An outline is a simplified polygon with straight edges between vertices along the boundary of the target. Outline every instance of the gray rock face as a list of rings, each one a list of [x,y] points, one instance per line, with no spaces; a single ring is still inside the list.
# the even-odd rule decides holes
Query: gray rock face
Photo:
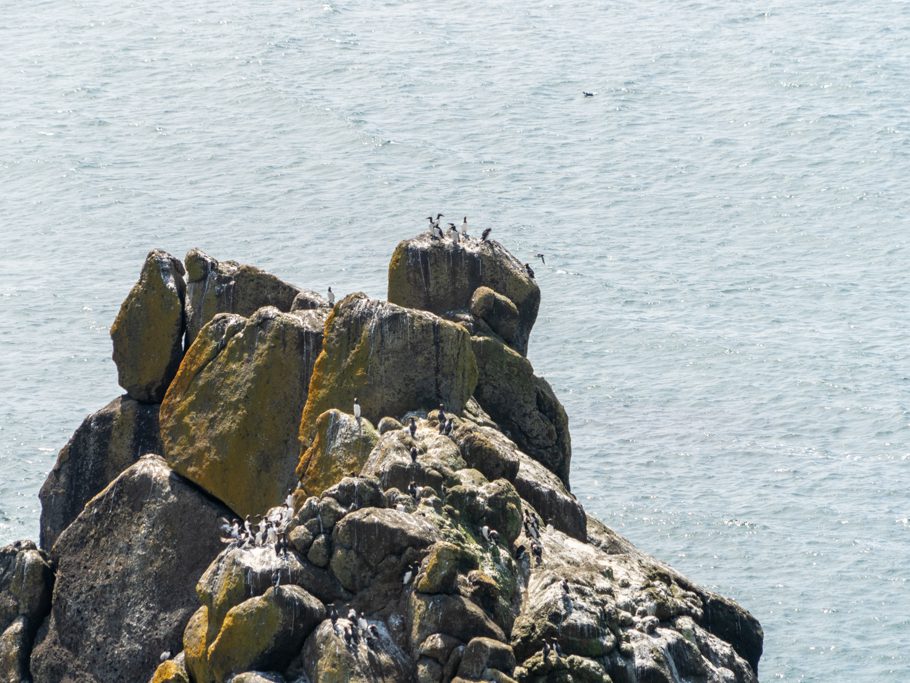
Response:
[[[520,326],[520,315],[514,304],[507,298],[487,287],[479,287],[471,297],[470,313],[489,327],[491,331],[504,340],[507,344],[514,345]]]
[[[195,581],[220,549],[218,517],[229,511],[171,471],[159,456],[145,456],[115,479],[103,492],[91,500],[74,522],[57,538],[52,556],[58,566],[50,618],[42,628],[30,661],[36,683],[70,680],[92,682],[147,680],[156,668],[161,651],[179,652],[183,625],[196,606]]]
[[[187,312],[186,347],[190,346],[203,326],[218,313],[234,313],[248,318],[257,310],[266,306],[273,306],[284,312],[289,312],[299,289],[260,269],[232,261],[219,261],[196,249],[192,249],[185,257],[187,276]]]
[[[50,609],[53,576],[46,554],[36,548],[32,541],[20,541],[0,548],[0,681],[29,681],[29,660],[33,639],[40,624]]]
[[[540,300],[540,291],[535,281],[530,277],[522,264],[496,241],[483,242],[474,238],[456,244],[450,240],[432,240],[428,233],[398,244],[390,262],[388,284],[388,300],[399,305],[431,311],[439,315],[468,310],[477,287],[484,286],[509,299],[517,309],[519,319],[514,334],[510,334],[514,348],[521,354],[526,354],[529,335],[536,319]]]
[[[160,402],[179,365],[183,350],[185,285],[183,280],[184,268],[180,261],[163,251],[154,249],[147,257],[138,281],[124,301],[110,332],[113,343],[113,360],[117,366],[119,383],[131,397],[144,402]]]
[[[477,361],[479,376],[475,397],[483,408],[524,452],[540,462],[557,475],[568,488],[571,454],[571,442],[568,427],[568,417],[546,380],[535,376],[528,360],[497,340],[487,337],[472,337],[472,345]]]
[[[142,455],[148,453],[160,453],[162,449],[158,421],[159,405],[142,403],[123,395],[100,410],[86,418],[59,454],[56,463],[46,479],[39,494],[42,506],[41,519],[41,547],[50,549],[58,536],[77,516],[88,501]]]

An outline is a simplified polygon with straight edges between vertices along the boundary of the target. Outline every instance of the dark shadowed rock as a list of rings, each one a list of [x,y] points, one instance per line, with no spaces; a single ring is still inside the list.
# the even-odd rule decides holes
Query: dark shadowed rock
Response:
[[[568,488],[571,450],[567,415],[546,380],[535,376],[530,362],[507,346],[490,337],[472,337],[472,345],[476,357],[479,374],[475,397],[483,408],[524,452],[533,457],[559,476]]]
[[[198,249],[192,249],[185,257],[187,276],[187,348],[192,343],[202,327],[219,313],[235,313],[247,318],[264,306],[273,306],[283,312],[289,312],[300,289],[258,268],[233,261],[218,261]]]
[[[388,300],[399,305],[426,310],[442,315],[452,312],[468,310],[477,287],[485,286],[511,300],[518,312],[519,320],[513,339],[515,349],[524,355],[527,351],[528,337],[536,319],[540,300],[540,291],[534,280],[530,278],[522,263],[496,241],[483,242],[473,238],[456,244],[449,240],[434,240],[426,233],[415,238],[400,242],[393,253],[389,267],[388,284]]]
[[[148,453],[160,453],[162,449],[158,424],[158,405],[142,403],[123,395],[100,410],[86,418],[59,454],[56,463],[46,479],[39,494],[42,506],[41,519],[41,546],[49,550],[58,536],[82,510],[86,502],[101,490],[142,455]]]
[[[154,249],[147,257],[138,281],[124,301],[110,331],[113,344],[113,358],[118,370],[118,381],[131,397],[144,402],[160,402],[180,363],[183,350],[185,286],[183,278],[184,268],[180,261],[163,251]]]
[[[322,295],[312,290],[304,289],[299,292],[295,297],[291,306],[291,311],[310,310],[324,308],[328,308],[328,302]]]
[[[385,415],[401,416],[409,410],[434,408],[444,402],[449,412],[458,413],[472,394],[477,378],[476,366],[468,335],[462,326],[446,321],[430,313],[408,309],[388,303],[370,299],[360,293],[350,295],[337,303],[326,324],[323,350],[317,361],[300,430],[302,442],[307,445],[312,439],[317,417],[330,408],[351,412],[354,398],[358,398],[365,418],[375,422]]]
[[[159,411],[165,457],[174,469],[226,503],[239,515],[257,514],[282,501],[295,481],[294,472],[300,452],[296,435],[313,366],[321,346],[322,325],[270,307],[261,309],[247,319],[234,314],[219,314],[202,330],[187,354]]]
[[[25,681],[29,679],[29,659],[35,633],[50,609],[53,576],[46,554],[38,549],[32,541],[18,541],[0,549],[0,681]]]
[[[197,578],[220,549],[218,518],[229,511],[170,470],[159,456],[144,456],[88,503],[83,511],[60,536],[52,549],[57,571],[50,618],[30,660],[37,682],[72,680],[95,682],[147,680],[155,671],[161,651],[179,652],[183,626],[197,605],[194,589]]]

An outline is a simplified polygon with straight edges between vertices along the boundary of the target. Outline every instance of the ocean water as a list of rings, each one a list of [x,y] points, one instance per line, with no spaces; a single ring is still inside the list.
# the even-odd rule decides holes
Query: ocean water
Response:
[[[385,296],[385,267],[396,242],[421,230],[430,211],[485,228],[525,261],[542,251],[547,264],[533,263],[544,295],[529,354],[538,372],[549,379],[569,412],[573,441],[573,488],[589,510],[644,549],[751,610],[766,629],[761,680],[902,682],[910,679],[910,474],[910,360],[908,356],[910,228],[910,4],[890,1],[556,2],[300,2],[34,0],[4,5],[0,33],[0,542],[37,535],[38,489],[61,447],[84,417],[119,394],[107,330],[150,248],[162,247],[180,256],[191,247],[258,265],[304,287]]]

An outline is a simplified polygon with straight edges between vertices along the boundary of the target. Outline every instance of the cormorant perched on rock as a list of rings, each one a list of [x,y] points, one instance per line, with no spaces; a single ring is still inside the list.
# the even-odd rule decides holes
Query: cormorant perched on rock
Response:
[[[516,548],[515,553],[515,560],[521,560],[526,554],[526,549],[525,545],[521,544]]]
[[[468,233],[468,224],[466,216],[463,218],[463,222],[461,226],[461,232],[463,237],[466,238],[469,236]]]
[[[436,239],[442,239],[444,236],[443,231],[439,224],[435,223],[433,229],[433,237]]]
[[[333,307],[335,303],[335,295],[332,289],[329,285],[327,295],[327,299],[329,307]]]
[[[525,262],[525,268],[527,273],[531,279],[535,279],[535,274],[533,270],[529,264]]]
[[[441,213],[438,213],[435,220],[435,221],[438,226],[440,218],[444,217],[445,216]]]
[[[446,423],[443,432],[445,436],[450,436],[453,430],[454,426],[454,418],[449,418]]]
[[[411,447],[410,452],[411,462],[416,464],[418,456],[418,452],[416,447]]]
[[[440,403],[438,409],[436,419],[444,422],[446,418],[445,413],[445,408],[444,403]]]
[[[490,228],[486,228],[482,233],[481,237],[482,241],[487,241],[492,229]]]
[[[448,232],[450,237],[455,243],[459,243],[459,234],[456,227],[453,222],[448,224],[449,229]]]
[[[486,541],[490,541],[490,530],[488,526],[487,525],[483,525],[481,529],[481,533],[483,537]]]
[[[537,253],[536,256],[537,259],[538,257],[541,261],[543,265],[545,265],[545,261],[544,254],[542,253]]]
[[[408,428],[411,436],[413,439],[416,435],[417,427],[415,418],[412,416],[409,421],[409,426]]]

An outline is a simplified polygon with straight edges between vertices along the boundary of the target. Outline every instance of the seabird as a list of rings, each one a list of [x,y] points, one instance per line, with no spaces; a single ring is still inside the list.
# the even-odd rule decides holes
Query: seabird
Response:
[[[535,541],[531,546],[532,552],[536,560],[536,564],[540,565],[542,561],[542,554],[543,550],[541,545]]]
[[[552,640],[552,650],[556,653],[557,657],[562,657],[563,653],[559,642],[555,636]]]
[[[498,532],[494,529],[493,529],[489,531],[489,540],[491,540],[494,544],[498,543],[499,536]]]
[[[361,414],[361,407],[359,403],[357,398],[355,397],[353,401],[353,413],[359,427],[360,426]]]
[[[444,434],[448,436],[452,433],[454,426],[454,418],[449,418],[445,425]]]
[[[412,415],[409,422],[409,429],[411,437],[414,438],[416,434],[417,428],[416,422],[414,417]]]
[[[281,574],[281,570],[277,569],[272,573],[274,585],[276,589],[280,587]]]
[[[445,429],[447,423],[445,419],[444,419],[439,422],[438,431],[438,433],[441,435],[445,433]]]
[[[417,489],[416,482],[412,480],[408,486],[408,492],[416,502],[417,499]]]
[[[567,593],[569,592],[569,584],[567,580],[568,579],[563,578],[561,582],[561,586],[563,591]]]
[[[335,624],[338,618],[338,612],[333,602],[329,606],[329,615],[332,623]]]
[[[544,254],[542,253],[537,253],[535,256],[535,257],[540,259],[543,265],[545,265],[545,261]]]
[[[347,619],[353,623],[356,621],[357,617],[357,611],[352,608],[350,608],[347,614]]]
[[[544,662],[548,659],[550,648],[549,642],[545,640],[543,642],[543,646],[542,651]]]
[[[526,552],[526,547],[522,544],[516,548],[515,555],[515,560],[521,560],[525,556]]]
[[[418,452],[416,448],[417,447],[411,447],[410,451],[410,455],[412,463],[416,463],[417,462]]]
[[[169,651],[163,651],[159,657],[159,661],[163,663],[171,658],[171,652]]]
[[[330,307],[333,307],[335,303],[335,295],[331,287],[328,287],[327,298],[328,303]]]
[[[428,220],[430,225],[430,226],[431,231],[434,225],[434,220],[432,216],[432,215],[427,217]]]
[[[488,526],[484,525],[481,529],[481,533],[483,537],[486,541],[490,541],[490,530]]]
[[[269,526],[267,532],[267,539],[269,544],[275,546],[278,542],[278,536],[277,529],[273,526]]]
[[[457,229],[454,223],[448,223],[448,232],[451,239],[457,244],[459,240],[459,234]]]
[[[461,228],[461,232],[463,237],[467,238],[468,236],[468,224],[466,216],[463,218],[463,222]]]
[[[364,631],[368,631],[369,625],[362,612],[361,612],[357,620],[357,625],[359,630]]]
[[[443,403],[440,403],[438,409],[437,415],[437,419],[441,421],[445,421],[446,418],[445,413],[445,407]]]
[[[412,579],[414,578],[416,566],[417,565],[413,564],[409,565],[404,575],[403,574],[402,584],[406,586],[411,583]]]
[[[535,274],[533,270],[529,264],[525,262],[525,268],[527,273],[531,279],[535,279]]]
[[[597,93],[587,91],[583,91],[584,98],[585,97],[592,97]]]
[[[375,638],[379,639],[379,633],[377,628],[374,624],[370,624],[368,629],[370,634]]]
[[[482,235],[481,237],[482,241],[486,241],[489,236],[491,232],[491,228],[485,228],[487,229],[483,230]]]
[[[439,219],[445,216],[441,213],[438,213],[436,217],[435,221],[438,226],[439,222]]]

